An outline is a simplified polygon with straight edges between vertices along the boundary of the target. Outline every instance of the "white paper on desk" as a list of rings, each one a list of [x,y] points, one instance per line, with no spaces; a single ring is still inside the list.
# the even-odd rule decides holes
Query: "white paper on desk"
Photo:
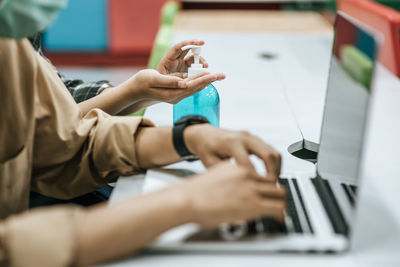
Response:
[[[147,171],[146,177],[144,183],[143,189],[143,193],[148,193],[159,190],[166,187],[179,182],[194,174],[203,172],[206,170],[199,160],[198,162],[192,162],[194,163],[183,162],[176,164],[174,164],[166,168],[152,169]],[[195,233],[199,231],[200,227],[196,224],[190,223],[192,224],[186,224],[175,228],[162,234],[155,242],[165,244],[178,242]]]
[[[194,175],[198,173],[202,173],[206,170],[201,161],[197,161],[192,163],[186,162],[182,162],[175,164],[169,165],[168,167],[148,170],[146,174],[143,189],[143,193],[147,193],[162,189],[167,186],[172,184],[177,183],[190,176]]]
[[[181,181],[193,175],[206,172],[206,169],[200,161],[197,161],[192,163],[184,162],[179,163],[171,165],[165,168],[161,168],[148,170],[145,179],[142,193],[149,193],[154,191],[159,190],[165,187]],[[260,159],[253,155],[250,158],[255,168],[260,175],[265,176],[266,174],[266,170],[264,162]]]

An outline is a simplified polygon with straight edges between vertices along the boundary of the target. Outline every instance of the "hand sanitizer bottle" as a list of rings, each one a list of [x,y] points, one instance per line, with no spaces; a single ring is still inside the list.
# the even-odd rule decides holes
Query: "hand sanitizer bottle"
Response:
[[[173,106],[173,119],[174,123],[181,118],[188,115],[200,115],[207,118],[210,123],[211,124],[216,127],[219,127],[219,116],[220,102],[219,95],[215,87],[211,84],[199,92],[193,95],[182,100],[178,103]],[[182,50],[192,49],[192,53],[194,56],[194,63],[188,69],[188,76],[189,78],[206,71],[205,70],[199,60],[201,51],[201,47],[194,45],[189,45],[182,48]]]

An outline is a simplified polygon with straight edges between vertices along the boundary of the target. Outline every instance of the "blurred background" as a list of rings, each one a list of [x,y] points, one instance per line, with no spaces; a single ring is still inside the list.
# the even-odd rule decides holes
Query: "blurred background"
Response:
[[[43,33],[43,41],[44,53],[60,70],[64,75],[86,80],[107,79],[114,83],[119,83],[133,74],[139,69],[147,67],[154,68],[159,60],[169,47],[176,17],[185,11],[204,10],[283,10],[313,11],[322,14],[329,23],[333,23],[336,6],[336,0],[255,0],[242,1],[228,0],[185,0],[179,1],[159,0],[69,0],[66,8],[62,10],[54,24]],[[400,10],[400,0],[375,0],[385,5]],[[180,24],[185,24],[184,19]]]
[[[277,10],[311,10],[321,12],[329,17],[329,13],[334,13],[336,9],[336,0],[251,0],[247,1],[223,0],[216,1],[208,0],[186,0],[178,1],[156,0],[69,0],[67,8],[61,11],[57,20],[43,35],[43,43],[46,55],[58,66],[98,65],[107,66],[113,65],[146,66],[149,62],[151,51],[158,31],[163,23],[172,25],[177,10],[210,9],[236,9],[258,10],[262,9]],[[400,10],[400,0],[376,0],[395,9]],[[161,13],[164,6],[164,14]]]

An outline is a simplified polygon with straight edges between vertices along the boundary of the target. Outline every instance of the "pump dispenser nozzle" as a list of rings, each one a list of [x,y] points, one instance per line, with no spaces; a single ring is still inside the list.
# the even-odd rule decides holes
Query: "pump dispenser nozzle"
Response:
[[[194,56],[194,62],[188,69],[188,76],[189,78],[205,71],[202,64],[200,62],[201,46],[193,45],[188,45],[183,47],[182,46],[182,51],[187,51],[185,50],[191,49],[192,53]]]

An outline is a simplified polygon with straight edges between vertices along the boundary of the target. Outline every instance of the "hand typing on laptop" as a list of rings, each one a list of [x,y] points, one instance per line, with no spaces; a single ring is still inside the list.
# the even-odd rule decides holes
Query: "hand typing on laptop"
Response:
[[[271,182],[276,182],[280,174],[281,162],[281,157],[278,152],[259,138],[244,131],[232,131],[216,128],[207,123],[190,125],[184,129],[183,136],[183,140],[190,153],[198,157],[206,167],[210,167],[219,163],[233,158],[237,164],[255,173],[254,168],[249,158],[253,154],[263,160],[267,170],[267,180]],[[139,130],[136,140],[137,155],[140,163],[143,168],[153,168],[177,162],[181,159],[173,147],[173,143],[168,141],[173,139],[171,128],[165,127],[159,127],[155,128],[145,127]]]
[[[193,176],[182,182],[157,191],[128,199],[105,209],[100,208],[89,210],[85,222],[78,230],[79,241],[78,248],[78,264],[91,264],[131,252],[148,244],[162,233],[177,226],[188,223],[197,223],[204,227],[215,227],[223,223],[231,223],[241,220],[250,220],[262,217],[271,217],[283,223],[285,207],[285,189],[277,187],[275,178],[279,176],[280,168],[280,157],[278,153],[258,138],[245,132],[236,132],[214,128],[208,124],[197,124],[187,126],[183,133],[184,141],[191,153],[199,157],[210,168],[207,172]],[[173,142],[173,130],[169,127],[141,127],[135,136],[135,147],[137,160],[142,168],[152,168],[167,165],[181,160],[180,156],[175,149]],[[268,170],[268,179],[257,174],[247,159],[250,154],[255,154],[264,160]],[[119,245],[106,248],[101,240],[106,236],[108,241]],[[234,158],[238,165],[228,162],[229,158]],[[94,223],[101,221],[101,225]]]
[[[207,167],[211,166],[230,158],[233,158],[237,164],[247,168],[248,170],[255,171],[254,167],[249,158],[250,155],[253,154],[260,158],[264,163],[267,170],[268,170],[266,178],[271,182],[276,182],[279,177],[281,166],[281,155],[258,137],[246,131],[231,131],[215,128],[208,124],[204,124],[194,127],[189,127],[185,133],[188,140],[187,147],[202,160],[203,164]]]
[[[202,227],[209,228],[217,227],[222,223],[233,223],[243,220],[250,220],[257,219],[261,217],[271,217],[282,223],[284,222],[285,199],[286,196],[284,188],[277,188],[276,183],[259,176],[249,168],[234,165],[228,162],[219,163],[213,167],[206,173],[198,175],[189,180],[177,185],[174,190],[178,189],[185,195],[188,211],[193,221],[199,223]]]

